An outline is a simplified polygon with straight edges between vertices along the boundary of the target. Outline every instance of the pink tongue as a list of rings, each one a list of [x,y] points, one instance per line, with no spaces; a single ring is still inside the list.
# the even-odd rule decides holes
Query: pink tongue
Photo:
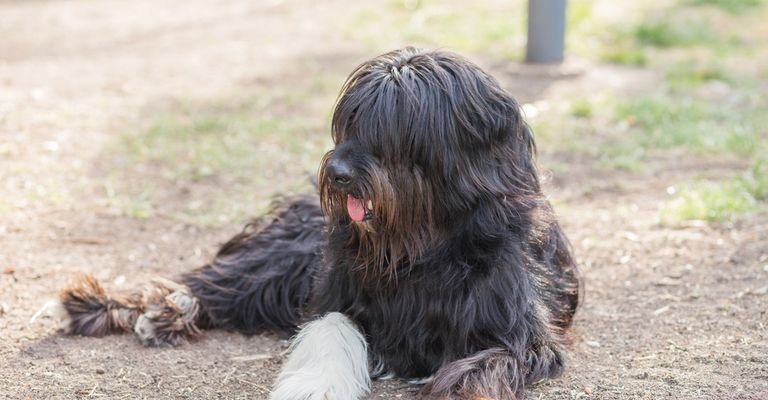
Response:
[[[358,199],[348,195],[347,201],[347,205],[348,213],[351,219],[357,222],[359,222],[363,220],[365,216],[365,211],[364,204],[363,200]]]

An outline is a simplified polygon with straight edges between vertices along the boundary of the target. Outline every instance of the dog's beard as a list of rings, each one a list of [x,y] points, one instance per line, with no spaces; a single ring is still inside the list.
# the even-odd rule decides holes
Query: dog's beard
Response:
[[[354,268],[372,279],[386,278],[393,281],[403,270],[403,266],[413,264],[435,240],[438,230],[434,223],[434,206],[432,191],[422,173],[415,169],[402,169],[386,168],[379,165],[367,165],[359,171],[354,187],[341,191],[331,184],[325,172],[327,163],[333,153],[329,153],[321,165],[319,177],[321,204],[331,229],[346,229],[349,235],[347,246],[355,255]]]

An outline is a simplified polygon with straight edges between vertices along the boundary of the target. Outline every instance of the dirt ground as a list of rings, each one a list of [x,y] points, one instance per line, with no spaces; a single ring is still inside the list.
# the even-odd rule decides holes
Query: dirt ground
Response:
[[[268,335],[250,337],[219,331],[209,332],[202,340],[177,348],[145,349],[130,335],[96,339],[58,335],[54,319],[43,316],[30,324],[31,317],[77,271],[90,271],[114,289],[134,288],[154,275],[171,276],[204,263],[222,242],[241,228],[239,223],[203,227],[187,224],[161,212],[145,219],[116,215],[105,208],[101,164],[114,137],[139,123],[147,108],[172,98],[200,98],[260,90],[262,83],[291,85],[291,76],[310,62],[343,74],[373,54],[332,28],[339,14],[355,7],[338,2],[250,2],[73,0],[69,1],[0,1],[0,390],[0,398],[241,398],[264,399],[281,364],[286,340]],[[763,211],[725,223],[690,223],[673,228],[658,224],[658,204],[668,198],[669,184],[690,179],[702,173],[727,176],[745,168],[739,160],[704,161],[680,153],[660,158],[646,172],[594,171],[590,162],[572,154],[555,154],[541,147],[540,165],[550,178],[547,185],[581,265],[587,296],[575,322],[577,341],[571,349],[569,367],[563,377],[531,389],[530,399],[768,399],[768,213]],[[525,68],[481,60],[522,103],[557,97],[559,93],[608,85],[622,86],[626,93],[654,78],[640,71],[596,66],[581,69],[577,76],[533,73]],[[376,382],[371,399],[412,399],[417,389],[399,381]]]

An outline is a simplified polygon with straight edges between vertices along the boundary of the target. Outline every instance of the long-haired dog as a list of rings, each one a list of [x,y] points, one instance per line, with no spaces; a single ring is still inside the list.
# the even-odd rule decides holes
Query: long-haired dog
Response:
[[[580,295],[577,269],[567,241],[541,189],[536,167],[534,139],[515,101],[488,73],[454,53],[406,48],[379,56],[358,66],[347,79],[338,98],[332,120],[333,149],[321,161],[318,183],[319,193],[281,202],[270,216],[253,223],[224,245],[210,264],[181,276],[179,283],[158,279],[142,293],[111,296],[90,276],[83,276],[61,293],[61,302],[69,315],[69,333],[96,336],[133,330],[146,345],[178,344],[208,328],[230,329],[246,333],[269,331],[297,333],[271,396],[274,400],[357,399],[369,392],[370,378],[396,377],[423,382],[422,396],[437,399],[518,399],[530,384],[560,375],[564,367],[564,345]]]

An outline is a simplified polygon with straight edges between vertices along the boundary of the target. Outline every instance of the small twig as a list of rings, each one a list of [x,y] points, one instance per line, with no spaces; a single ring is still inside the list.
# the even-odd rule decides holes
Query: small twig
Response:
[[[86,396],[86,397],[90,397],[93,396],[93,395],[96,390],[98,386],[98,381],[94,386]]]
[[[230,358],[231,361],[240,361],[245,362],[250,361],[254,361],[270,359],[272,358],[272,355],[264,353],[265,354],[258,354],[246,356],[235,356]]]
[[[223,384],[227,384],[229,380],[232,375],[237,369],[236,367],[233,367],[231,371],[225,376],[223,380]]]
[[[264,386],[253,382],[251,382],[241,378],[236,378],[238,382],[243,383],[249,384],[249,385],[260,388],[264,388]]]
[[[104,245],[110,243],[106,240],[100,239],[98,238],[84,237],[81,237],[77,238],[73,238],[68,240],[68,242],[75,244],[96,245]]]

